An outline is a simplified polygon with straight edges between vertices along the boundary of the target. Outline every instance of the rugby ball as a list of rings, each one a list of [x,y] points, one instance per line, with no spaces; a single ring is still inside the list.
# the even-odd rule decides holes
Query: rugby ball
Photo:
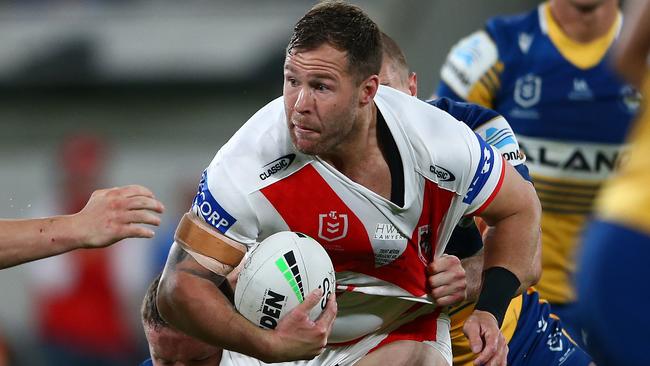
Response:
[[[335,275],[333,265],[328,255],[322,246],[314,239],[304,234],[296,232],[284,231],[270,236],[258,244],[247,259],[240,273],[235,290],[235,307],[242,315],[255,324],[263,328],[274,329],[280,319],[296,306],[304,301],[305,297],[312,291],[318,288],[323,289],[324,294],[320,301],[310,312],[310,319],[315,320],[325,307],[327,296],[335,290]]]

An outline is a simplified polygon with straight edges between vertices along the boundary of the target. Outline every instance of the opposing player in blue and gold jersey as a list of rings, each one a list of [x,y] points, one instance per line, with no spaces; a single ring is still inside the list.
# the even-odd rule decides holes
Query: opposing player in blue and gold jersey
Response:
[[[504,339],[508,344],[507,364],[515,366],[559,365],[568,366],[585,366],[591,364],[591,358],[565,334],[559,318],[551,313],[550,305],[538,295],[534,288],[529,288],[525,293],[517,296],[510,301],[503,315],[501,329]],[[483,269],[482,251],[483,243],[480,233],[472,221],[463,221],[452,235],[445,253],[460,257],[465,270],[467,284],[466,288],[467,300],[450,308],[452,350],[454,366],[472,366],[476,357],[464,332],[465,321],[473,311],[481,281],[481,276]],[[478,105],[453,101],[447,98],[439,98],[428,101],[428,103],[447,112],[482,136],[504,156],[526,180],[530,180],[524,157],[519,151],[519,145],[507,121],[494,111]],[[395,41],[382,33],[383,48],[384,52],[380,80],[383,85],[390,86],[413,96],[417,96],[417,76],[409,70],[405,56]]]
[[[614,179],[606,184],[597,201],[595,219],[586,231],[578,274],[579,307],[591,352],[599,365],[650,365],[650,354],[648,350],[650,322],[647,309],[650,299],[647,281],[650,276],[648,261],[650,256],[650,141],[650,72],[647,61],[650,50],[650,1],[637,1],[643,6],[637,9],[632,2],[626,10],[626,24],[615,53],[617,69],[635,85],[643,86],[643,109],[629,137],[630,145],[629,158]]]
[[[575,324],[575,294],[572,286],[577,243],[586,219],[592,211],[593,200],[602,183],[615,169],[624,148],[623,142],[630,122],[637,110],[639,98],[634,88],[621,80],[608,64],[610,49],[618,34],[622,21],[617,0],[550,0],[528,13],[515,16],[491,18],[484,28],[461,40],[451,51],[441,71],[442,81],[437,90],[438,95],[477,103],[493,108],[509,121],[527,158],[527,162],[543,208],[542,227],[542,275],[537,287],[542,297],[551,301],[554,313],[559,314],[568,331],[578,341],[582,334]]]

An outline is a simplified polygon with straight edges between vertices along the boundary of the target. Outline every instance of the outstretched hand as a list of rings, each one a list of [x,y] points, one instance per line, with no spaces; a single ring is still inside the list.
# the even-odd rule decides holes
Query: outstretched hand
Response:
[[[479,310],[475,310],[464,323],[463,330],[468,339],[473,353],[478,355],[474,362],[475,365],[496,366],[505,366],[507,362],[508,346],[505,338],[499,328],[496,318],[489,312]]]
[[[81,245],[88,248],[105,247],[125,238],[150,238],[154,236],[154,231],[139,224],[145,224],[157,226],[162,222],[159,216],[164,210],[163,204],[157,200],[149,189],[139,185],[131,185],[127,186],[94,191],[83,210],[71,216],[75,223],[75,229],[79,229]]]
[[[318,318],[314,321],[309,318],[309,314],[310,310],[320,303],[323,294],[321,289],[316,289],[309,294],[302,303],[293,309],[285,316],[280,320],[274,331],[275,346],[272,352],[275,356],[274,359],[265,362],[298,360],[305,359],[312,359],[321,353],[325,347],[337,313],[337,306],[335,294],[333,293],[329,295],[325,308]]]

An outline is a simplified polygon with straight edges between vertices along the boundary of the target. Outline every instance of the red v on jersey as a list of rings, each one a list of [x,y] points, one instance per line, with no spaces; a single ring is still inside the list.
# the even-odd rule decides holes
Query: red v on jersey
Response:
[[[260,190],[282,217],[292,231],[298,231],[313,237],[326,249],[332,260],[337,272],[349,271],[371,276],[396,285],[416,296],[422,296],[427,292],[426,279],[426,265],[431,259],[436,247],[438,228],[450,206],[454,193],[440,188],[433,182],[425,179],[422,209],[417,223],[409,225],[415,229],[407,239],[407,246],[402,253],[386,263],[377,264],[377,255],[382,252],[381,241],[373,240],[371,235],[381,223],[375,222],[363,222],[360,218],[336,193],[313,166],[308,165],[293,174]],[[395,218],[386,218],[385,222],[391,222]],[[373,209],[373,205],[368,205],[365,209]]]

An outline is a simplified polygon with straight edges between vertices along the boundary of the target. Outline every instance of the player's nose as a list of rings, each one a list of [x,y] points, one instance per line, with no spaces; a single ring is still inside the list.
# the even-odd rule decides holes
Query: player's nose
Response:
[[[313,106],[313,96],[310,90],[306,88],[301,88],[296,99],[295,103],[294,108],[297,112],[302,114],[310,112]]]

